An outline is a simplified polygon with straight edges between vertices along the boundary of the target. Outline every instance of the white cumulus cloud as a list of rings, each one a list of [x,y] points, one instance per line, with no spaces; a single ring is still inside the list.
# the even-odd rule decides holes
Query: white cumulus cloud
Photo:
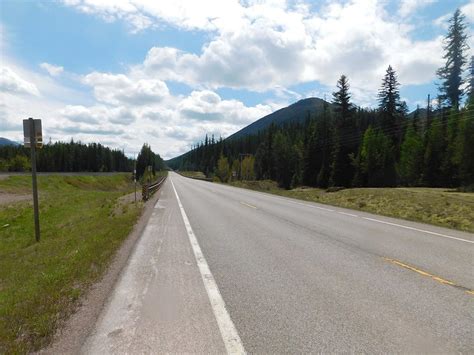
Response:
[[[11,94],[21,94],[39,96],[39,91],[36,85],[22,78],[16,73],[8,67],[0,67],[0,91]]]

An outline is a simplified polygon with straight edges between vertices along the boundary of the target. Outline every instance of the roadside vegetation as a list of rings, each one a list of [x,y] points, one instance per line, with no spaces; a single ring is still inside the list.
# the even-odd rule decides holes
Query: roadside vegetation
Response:
[[[31,176],[13,176],[0,180],[0,353],[24,353],[38,350],[49,343],[58,325],[73,312],[81,295],[100,277],[114,254],[131,230],[142,210],[141,201],[136,206],[131,198],[120,198],[133,192],[131,174],[116,174],[104,176],[38,176],[40,204],[41,242],[35,243],[32,204],[27,201],[1,203],[1,193],[25,195],[31,193]]]
[[[338,190],[333,192],[316,188],[301,187],[290,190],[280,188],[276,182],[268,180],[261,181],[235,181],[228,183],[234,186],[255,190],[303,200],[327,204],[347,208],[369,212],[387,216],[446,227],[474,233],[474,193],[460,192],[443,188],[355,188]]]

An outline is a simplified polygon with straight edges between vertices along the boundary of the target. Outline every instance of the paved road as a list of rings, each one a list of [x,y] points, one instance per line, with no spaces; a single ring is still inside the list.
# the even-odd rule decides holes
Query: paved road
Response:
[[[82,349],[89,353],[132,352],[206,352],[245,351],[253,353],[340,352],[416,352],[435,353],[474,352],[474,287],[474,235],[441,228],[311,203],[189,179],[171,173],[148,225],[92,335]]]

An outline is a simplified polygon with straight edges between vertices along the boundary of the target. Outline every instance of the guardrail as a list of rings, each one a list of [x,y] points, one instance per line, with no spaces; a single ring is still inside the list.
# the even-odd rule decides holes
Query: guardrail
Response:
[[[161,178],[161,179],[154,183],[148,184],[144,184],[142,187],[142,197],[143,201],[146,201],[159,189],[166,179],[167,175]]]

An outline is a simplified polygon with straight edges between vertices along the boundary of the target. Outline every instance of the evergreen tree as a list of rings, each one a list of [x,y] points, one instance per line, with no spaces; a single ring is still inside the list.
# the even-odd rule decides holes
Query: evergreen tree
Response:
[[[334,105],[334,110],[337,115],[339,121],[345,121],[351,114],[353,110],[353,107],[350,101],[351,96],[349,93],[349,83],[347,77],[343,74],[338,81],[337,86],[338,90],[332,94],[333,96],[332,104]]]
[[[353,178],[354,170],[351,162],[350,155],[356,153],[358,143],[352,117],[354,111],[353,106],[350,101],[349,84],[346,76],[342,75],[338,81],[337,86],[339,90],[333,93],[333,101],[335,116],[335,126],[333,131],[329,126],[325,127],[326,141],[328,145],[331,145],[331,158],[330,167],[326,165],[326,156],[323,157],[324,162],[323,167],[325,171],[319,174],[318,185],[325,187],[329,184],[333,186],[340,186],[349,187]],[[327,170],[330,179],[323,178]],[[325,109],[324,116],[328,115]]]
[[[461,185],[470,186],[474,185],[474,116],[471,110],[474,109],[474,104],[470,105],[462,112],[463,116],[458,119],[458,134],[456,142],[456,151],[453,158],[458,168],[458,174]]]
[[[443,182],[443,176],[441,167],[441,163],[443,159],[444,151],[444,139],[441,119],[437,116],[433,121],[427,133],[424,157],[424,165],[423,182],[429,186],[442,186]]]
[[[458,110],[463,94],[462,86],[463,82],[462,76],[463,68],[467,61],[465,52],[468,48],[467,41],[468,36],[465,32],[467,27],[464,16],[458,8],[450,20],[448,32],[444,40],[444,47],[445,53],[443,57],[446,61],[443,67],[439,68],[437,73],[441,83],[439,88],[442,101],[447,101],[448,105]]]
[[[381,128],[391,137],[394,142],[398,143],[401,138],[401,124],[400,120],[403,108],[403,106],[400,100],[399,87],[400,85],[397,79],[396,73],[390,65],[389,66],[382,81],[382,85],[378,94],[380,117],[381,115]]]
[[[469,70],[469,75],[467,91],[467,106],[469,107],[470,105],[474,107],[474,54],[471,58]]]
[[[396,177],[395,164],[393,156],[393,146],[391,140],[379,129],[374,129],[370,126],[365,132],[358,156],[356,160],[357,170],[355,181],[355,185],[370,186],[394,186],[396,183]]]
[[[155,155],[151,149],[151,147],[146,143],[144,143],[137,157],[136,165],[136,169],[137,179],[140,179],[144,174],[149,165],[151,167],[153,175],[155,172]]]

